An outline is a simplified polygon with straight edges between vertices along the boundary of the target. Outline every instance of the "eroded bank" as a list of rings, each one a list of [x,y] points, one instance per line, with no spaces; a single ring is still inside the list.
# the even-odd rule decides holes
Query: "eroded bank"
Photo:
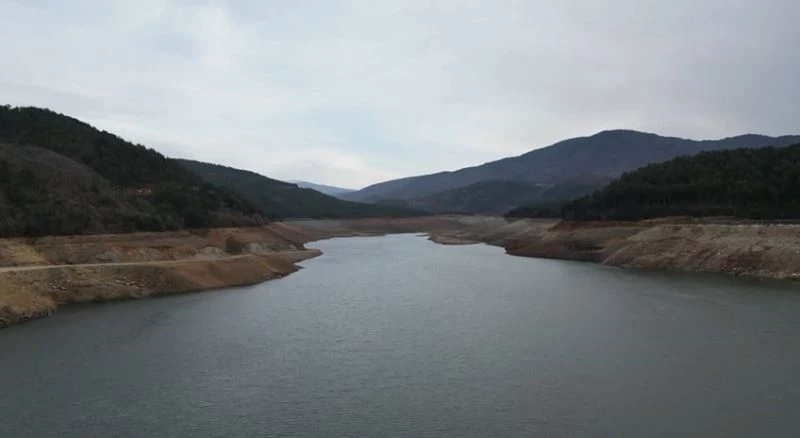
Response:
[[[23,238],[0,239],[0,328],[50,314],[64,304],[116,300],[249,285],[284,276],[297,270],[295,263],[321,254],[317,250],[306,248],[305,243],[333,237],[361,236],[403,232],[440,232],[460,226],[458,219],[443,217],[424,218],[340,220],[315,220],[274,223],[264,227],[215,229],[154,233],[76,236],[53,236],[33,239]]]
[[[570,222],[528,219],[509,221],[502,219],[475,219],[463,229],[435,233],[431,240],[443,243],[483,242],[504,247],[510,255],[587,261],[622,267],[718,273],[758,278],[793,279],[800,278],[800,225],[707,219],[672,218],[637,222]]]

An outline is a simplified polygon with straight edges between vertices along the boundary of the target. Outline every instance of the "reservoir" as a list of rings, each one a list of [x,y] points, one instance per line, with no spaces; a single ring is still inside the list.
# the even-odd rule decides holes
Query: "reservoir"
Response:
[[[506,256],[502,249],[483,245],[441,246],[414,235],[333,239],[310,244],[325,255],[302,263],[304,269],[285,278],[245,288],[113,303],[70,306],[49,317],[0,331],[0,437],[513,437],[536,436],[559,437],[796,437],[800,428],[800,284],[788,282],[747,281],[735,278],[626,270],[585,263]]]

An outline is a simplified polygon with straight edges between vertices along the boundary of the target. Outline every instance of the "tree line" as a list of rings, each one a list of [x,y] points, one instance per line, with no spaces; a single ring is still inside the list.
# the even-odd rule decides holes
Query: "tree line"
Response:
[[[623,175],[600,190],[575,200],[557,205],[521,207],[508,213],[509,217],[558,217],[577,220],[635,220],[671,216],[727,216],[754,219],[800,219],[800,144],[779,148],[737,149],[699,153],[692,156],[680,157],[661,163],[649,165]]]
[[[75,119],[45,109],[22,107],[0,106],[0,139],[4,153],[0,161],[0,235],[7,236],[167,230],[185,228],[256,225],[266,223],[267,217],[251,203],[226,189],[209,184],[174,161],[151,149],[127,141]]]

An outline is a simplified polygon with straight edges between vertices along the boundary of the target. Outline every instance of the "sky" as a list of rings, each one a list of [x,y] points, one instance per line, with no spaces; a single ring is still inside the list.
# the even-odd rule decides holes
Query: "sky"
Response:
[[[136,0],[0,0],[0,104],[47,107],[172,156],[225,164],[285,180],[297,179],[354,188],[399,177],[456,169],[523,153],[567,138],[589,135],[605,129],[632,129],[694,139],[715,139],[746,133],[776,135],[800,133],[800,25],[800,2],[791,0]]]

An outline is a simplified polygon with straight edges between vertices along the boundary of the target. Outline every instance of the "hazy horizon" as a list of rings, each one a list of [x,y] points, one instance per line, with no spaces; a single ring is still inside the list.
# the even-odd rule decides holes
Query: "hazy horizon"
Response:
[[[172,156],[206,161],[254,171],[280,180],[297,180],[356,189],[388,179],[452,170],[519,154],[563,140],[612,129],[629,129],[691,139],[716,139],[750,133],[778,136],[796,133],[796,112],[800,89],[793,82],[800,72],[800,60],[790,55],[800,37],[794,18],[800,13],[800,4],[788,0],[674,1],[609,0],[602,5],[583,1],[384,1],[217,1],[145,0],[138,2],[77,0],[73,2],[0,0],[0,22],[7,34],[0,46],[6,64],[0,75],[1,104],[47,107]]]

